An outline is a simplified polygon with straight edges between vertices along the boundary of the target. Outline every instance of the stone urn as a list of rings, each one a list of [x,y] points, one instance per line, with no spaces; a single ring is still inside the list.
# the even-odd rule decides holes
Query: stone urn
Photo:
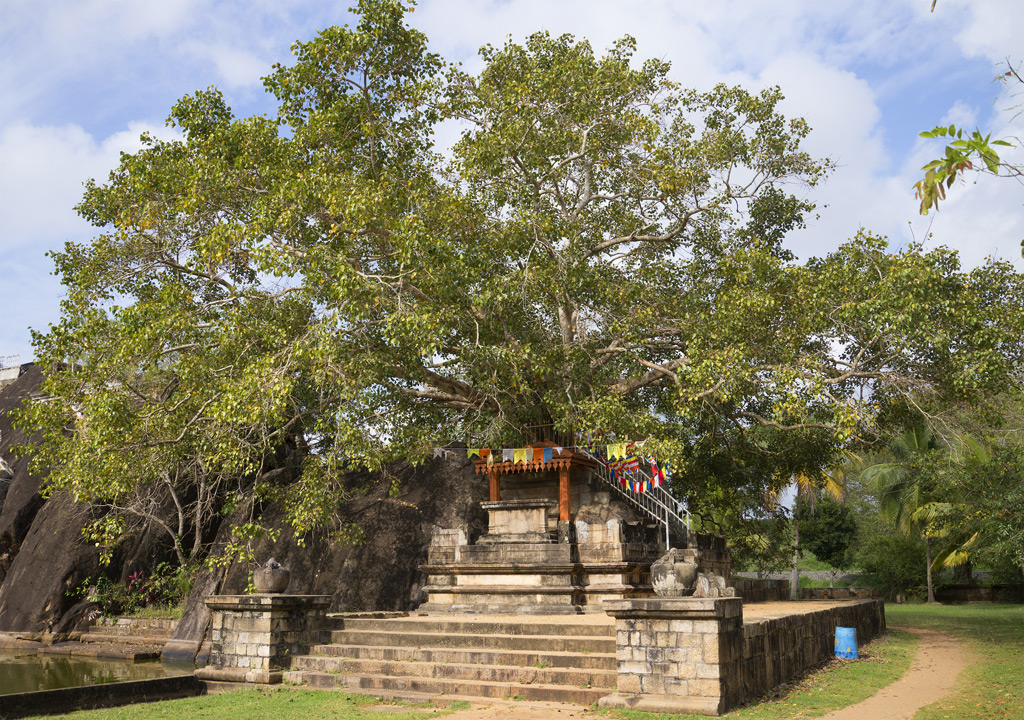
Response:
[[[652,564],[650,573],[652,586],[656,594],[663,597],[681,597],[691,595],[694,591],[698,575],[698,551],[693,549],[678,549],[672,548],[663,556]]]
[[[266,564],[256,569],[253,575],[253,583],[258,593],[263,594],[267,593],[271,594],[284,593],[290,581],[290,571],[272,557]]]

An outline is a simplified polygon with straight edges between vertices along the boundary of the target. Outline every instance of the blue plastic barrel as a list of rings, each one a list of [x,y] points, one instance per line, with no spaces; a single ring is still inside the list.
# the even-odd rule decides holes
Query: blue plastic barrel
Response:
[[[856,632],[856,628],[840,627],[837,626],[835,630],[835,656],[840,658],[849,659],[854,659],[858,658],[858,652]]]

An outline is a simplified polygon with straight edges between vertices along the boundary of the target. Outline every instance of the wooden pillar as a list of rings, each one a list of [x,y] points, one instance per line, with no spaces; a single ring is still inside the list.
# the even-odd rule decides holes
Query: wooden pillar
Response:
[[[492,467],[489,469],[490,489],[490,501],[495,502],[500,501],[500,470],[496,467]]]
[[[567,521],[570,519],[570,470],[568,465],[563,465],[559,470],[559,521]]]

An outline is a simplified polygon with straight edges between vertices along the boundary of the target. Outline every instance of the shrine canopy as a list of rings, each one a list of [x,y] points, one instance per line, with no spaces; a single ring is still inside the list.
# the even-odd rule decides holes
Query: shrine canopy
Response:
[[[593,469],[598,467],[598,462],[589,456],[567,447],[561,447],[550,441],[541,441],[522,448],[509,448],[499,449],[483,448],[477,449],[477,458],[473,460],[476,472],[490,474],[490,502],[500,502],[500,477],[507,473],[559,471],[559,521],[569,521],[570,474],[573,469]]]

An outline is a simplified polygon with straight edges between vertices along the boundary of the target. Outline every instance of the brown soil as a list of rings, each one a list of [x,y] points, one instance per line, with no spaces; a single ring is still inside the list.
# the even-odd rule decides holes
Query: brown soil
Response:
[[[538,703],[511,703],[506,705],[492,706],[475,706],[469,709],[455,712],[445,717],[455,720],[567,720],[571,718],[592,718],[599,717],[581,707],[575,706]]]
[[[901,720],[912,717],[921,708],[940,699],[952,691],[961,671],[967,666],[969,659],[961,644],[949,635],[932,631],[907,628],[920,636],[921,640],[917,653],[908,671],[898,680],[864,701],[824,716],[819,720],[861,720],[868,717],[874,720]]]

